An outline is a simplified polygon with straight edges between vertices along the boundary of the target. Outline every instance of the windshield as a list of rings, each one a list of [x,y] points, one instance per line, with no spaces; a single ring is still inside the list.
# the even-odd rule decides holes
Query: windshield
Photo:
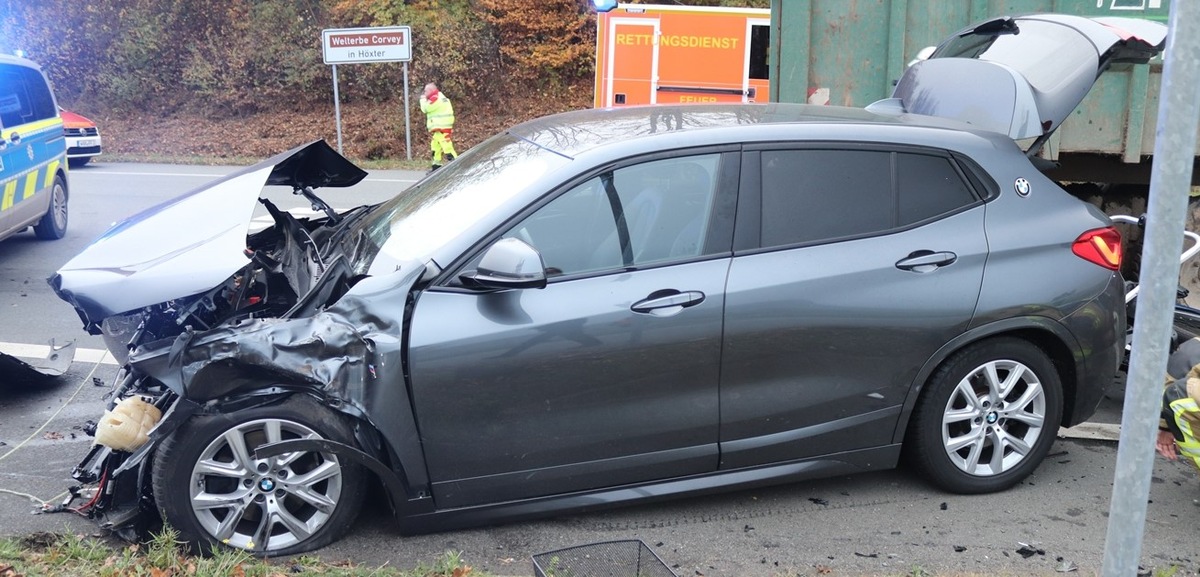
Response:
[[[537,179],[549,171],[568,163],[567,158],[503,132],[476,146],[416,185],[375,208],[371,214],[354,224],[349,237],[357,239],[366,238],[370,247],[356,261],[356,273],[379,272],[367,270],[380,252],[386,255],[389,262],[398,263],[413,260],[425,261],[434,250],[466,231],[473,223],[515,196]]]

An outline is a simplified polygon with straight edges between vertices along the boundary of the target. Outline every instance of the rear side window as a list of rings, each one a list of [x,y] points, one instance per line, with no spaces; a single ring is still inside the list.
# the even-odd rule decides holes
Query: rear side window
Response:
[[[967,187],[949,158],[938,156],[917,154],[897,153],[895,157],[896,163],[896,178],[900,227],[911,224],[950,212],[975,201],[975,196]]]
[[[11,127],[54,117],[56,113],[56,107],[50,90],[43,76],[36,70],[24,66],[0,65],[0,126]]]
[[[761,247],[770,247],[812,243],[883,233],[944,215],[976,202],[977,198],[949,158],[935,154],[874,150],[795,149],[791,150],[766,150],[761,153]]]
[[[836,150],[783,150],[762,152],[762,246],[776,246],[816,241],[881,231],[891,228],[893,208],[889,156],[888,152]]]

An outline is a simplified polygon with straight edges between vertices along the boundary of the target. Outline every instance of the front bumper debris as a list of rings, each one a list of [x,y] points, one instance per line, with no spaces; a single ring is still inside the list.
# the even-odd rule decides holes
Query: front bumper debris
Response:
[[[32,363],[27,362],[8,354],[0,353],[0,380],[22,382],[61,376],[68,370],[74,358],[76,347],[75,341],[69,341],[64,345],[57,347],[53,338],[49,343],[50,350],[46,358]]]

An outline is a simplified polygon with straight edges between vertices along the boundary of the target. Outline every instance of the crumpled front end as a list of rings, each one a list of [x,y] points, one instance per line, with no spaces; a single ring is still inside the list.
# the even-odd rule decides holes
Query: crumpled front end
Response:
[[[153,456],[159,445],[195,414],[223,414],[278,402],[292,394],[303,393],[358,419],[367,419],[367,408],[382,394],[375,385],[382,381],[403,394],[404,373],[401,364],[401,335],[411,289],[426,271],[420,262],[405,263],[393,274],[374,277],[363,275],[377,247],[349,232],[353,221],[370,212],[369,206],[336,213],[311,193],[315,182],[343,186],[361,179],[358,170],[319,141],[240,172],[271,184],[287,184],[327,211],[324,219],[298,219],[261,199],[276,225],[248,236],[246,220],[237,255],[224,259],[223,279],[199,292],[166,299],[153,269],[169,262],[173,271],[194,258],[210,279],[218,278],[206,256],[214,251],[204,238],[182,239],[158,254],[122,255],[111,247],[138,245],[121,235],[142,236],[171,225],[161,221],[180,200],[164,203],[167,212],[148,211],[116,226],[49,281],[60,296],[75,306],[89,331],[102,334],[108,347],[123,366],[96,435],[96,444],[71,475],[89,488],[82,510],[125,539],[142,538],[158,524],[159,515],[152,490]],[[206,188],[183,196],[195,206],[205,206]],[[186,237],[187,222],[175,218],[173,225]],[[245,189],[245,179],[232,176],[217,183],[241,182]],[[227,189],[209,202],[231,197]],[[215,246],[230,244],[223,235]],[[225,223],[215,228],[223,231],[234,225]]]
[[[131,354],[101,426],[125,404],[138,424],[106,439],[97,431],[97,444],[74,471],[72,477],[86,485],[96,485],[95,498],[87,504],[87,513],[116,534],[130,540],[144,538],[157,524],[159,516],[151,488],[152,456],[159,444],[194,415],[228,413],[277,402],[295,393],[305,393],[340,411],[369,422],[372,406],[402,407],[406,405],[400,334],[412,288],[425,270],[414,264],[404,272],[362,280],[331,307],[310,317],[287,319],[249,319],[203,331],[186,331],[171,339],[164,339],[138,347]],[[371,423],[385,440],[415,434],[410,421],[395,419]]]
[[[288,383],[293,386],[316,390],[348,402],[359,403],[363,397],[362,388],[382,379],[402,387],[403,377],[400,355],[401,333],[410,289],[424,271],[413,263],[404,272],[362,280],[331,306],[313,315],[299,318],[248,319],[201,332],[188,330],[169,341],[160,341],[134,351],[129,363],[136,372],[150,376],[178,396],[200,403],[208,402],[269,382]]]

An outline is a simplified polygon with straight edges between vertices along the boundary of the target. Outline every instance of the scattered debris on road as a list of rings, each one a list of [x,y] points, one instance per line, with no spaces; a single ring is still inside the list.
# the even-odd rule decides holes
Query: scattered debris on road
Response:
[[[1060,557],[1058,559],[1059,563],[1056,566],[1054,571],[1062,573],[1069,572],[1074,572],[1078,570],[1078,566],[1073,562],[1064,560]]]
[[[53,338],[49,343],[50,351],[46,358],[34,363],[30,363],[8,354],[0,353],[0,378],[7,382],[23,382],[43,380],[48,377],[57,377],[63,375],[69,368],[74,358],[76,345],[73,339],[60,347],[55,345]]]
[[[1044,549],[1036,546],[1036,543],[1030,544],[1018,542],[1019,548],[1015,551],[1024,558],[1029,558],[1035,555],[1045,555],[1046,553]]]

